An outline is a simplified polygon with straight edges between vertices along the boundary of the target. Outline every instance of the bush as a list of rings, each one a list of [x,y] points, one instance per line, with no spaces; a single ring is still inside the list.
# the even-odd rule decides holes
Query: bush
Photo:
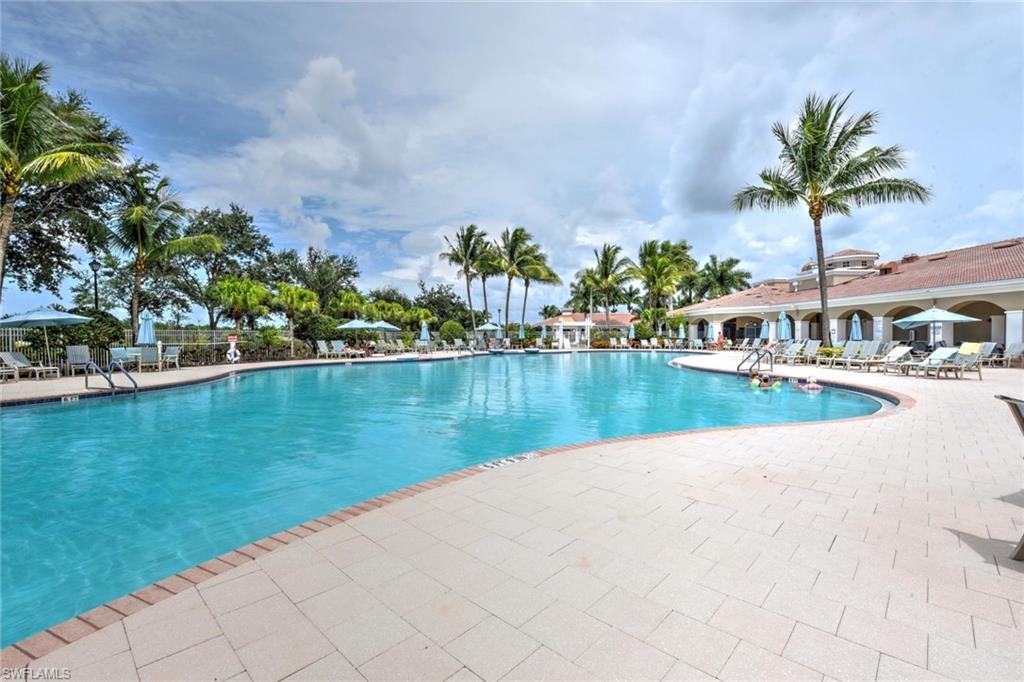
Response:
[[[647,321],[641,321],[636,323],[634,328],[635,334],[635,338],[638,340],[648,340],[654,337],[655,335],[653,328]]]
[[[439,332],[441,339],[448,343],[452,343],[456,339],[462,339],[464,342],[467,338],[467,333],[464,327],[458,321],[450,320],[443,323],[440,328]]]
[[[296,318],[294,332],[297,339],[313,342],[317,340],[328,340],[341,338],[338,328],[340,321],[330,316],[314,313],[300,315]]]
[[[843,349],[839,348],[829,347],[823,347],[818,349],[817,355],[824,357],[837,357],[843,353]]]

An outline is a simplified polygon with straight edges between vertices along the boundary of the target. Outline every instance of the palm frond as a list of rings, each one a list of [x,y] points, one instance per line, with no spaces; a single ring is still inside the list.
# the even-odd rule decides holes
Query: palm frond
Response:
[[[162,243],[152,248],[146,256],[151,259],[160,260],[179,255],[200,255],[220,251],[222,247],[222,241],[214,235],[204,234],[186,237],[182,237]]]
[[[887,203],[913,202],[926,203],[931,197],[931,191],[919,183],[911,179],[891,178],[878,178],[868,182],[831,193],[827,198],[831,201],[837,201],[843,203],[851,202],[858,206],[866,206]]]
[[[36,184],[47,184],[68,183],[95,176],[102,173],[115,173],[117,168],[113,161],[117,158],[118,151],[110,145],[103,143],[73,143],[56,148],[40,154],[23,165],[15,178],[20,181],[30,180]]]

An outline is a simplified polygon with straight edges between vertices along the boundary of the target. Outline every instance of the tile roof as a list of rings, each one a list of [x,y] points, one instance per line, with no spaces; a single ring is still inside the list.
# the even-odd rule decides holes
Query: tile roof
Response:
[[[896,271],[884,275],[877,272],[829,286],[829,297],[837,299],[939,287],[974,284],[1024,278],[1024,237],[1016,237],[996,242],[924,255],[911,262],[894,261],[881,266],[894,265]],[[763,284],[715,299],[694,304],[672,312],[711,311],[717,308],[751,307],[793,304],[819,301],[817,288],[793,292],[786,283],[774,284]]]
[[[559,324],[580,324],[586,321],[587,313],[573,313],[571,314],[564,314],[537,322],[534,326],[556,326]],[[631,313],[612,312],[609,316],[610,320],[612,326],[628,326],[636,317]],[[605,316],[603,311],[595,310],[592,317],[593,323],[598,326],[605,324]]]
[[[852,255],[859,254],[872,254],[879,255],[875,252],[867,249],[858,249],[846,248],[829,255],[825,258],[833,258]]]

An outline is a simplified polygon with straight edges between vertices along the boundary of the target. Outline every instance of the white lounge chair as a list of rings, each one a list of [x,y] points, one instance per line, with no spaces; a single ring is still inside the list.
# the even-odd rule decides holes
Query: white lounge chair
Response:
[[[953,356],[958,352],[958,348],[946,347],[936,349],[926,357],[920,360],[912,361],[901,363],[900,368],[901,372],[909,376],[910,371],[914,371],[915,376],[920,376],[921,372],[924,371],[926,378],[933,369],[937,379],[944,370],[948,375],[949,368],[943,366],[950,363]]]
[[[846,361],[857,356],[863,343],[858,341],[850,341],[845,344],[841,354],[838,356],[820,360],[819,365],[826,365],[832,367],[840,363],[845,364]]]
[[[5,365],[13,370],[16,381],[20,379],[21,372],[26,372],[33,373],[36,379],[39,379],[46,375],[60,376],[59,368],[54,366],[45,365],[41,363],[33,363],[26,358],[22,352],[18,351],[12,351],[10,352],[0,352],[0,360]]]
[[[169,346],[164,349],[163,364],[169,367],[173,363],[176,369],[180,369],[180,346]]]
[[[858,351],[853,355],[847,358],[838,359],[834,366],[841,366],[847,369],[855,367],[863,367],[863,364],[869,361],[880,359],[879,350],[883,343],[879,341],[864,341],[861,345]]]
[[[883,358],[870,361],[864,363],[864,370],[869,371],[874,367],[883,373],[887,373],[891,368],[895,373],[899,373],[899,368],[901,363],[905,362],[911,351],[910,346],[906,346],[898,345],[887,353]]]
[[[792,364],[811,364],[811,362],[817,360],[817,353],[821,345],[821,340],[809,340],[792,360]]]
[[[329,348],[325,340],[316,340],[316,357],[319,358],[323,357],[328,358],[333,357],[331,356],[336,354]]]
[[[84,374],[87,370],[87,366],[91,361],[89,347],[84,345],[73,345],[71,346],[66,346],[65,362],[70,376],[74,376],[77,370],[81,369]]]

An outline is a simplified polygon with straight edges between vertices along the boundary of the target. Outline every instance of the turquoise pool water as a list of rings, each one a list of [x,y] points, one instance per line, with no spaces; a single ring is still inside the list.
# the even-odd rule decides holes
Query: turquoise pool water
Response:
[[[735,377],[667,367],[670,354],[634,353],[485,357],[441,362],[299,368],[245,374],[215,383],[119,398],[4,409],[0,419],[2,458],[2,637],[3,645],[231,549],[341,507],[466,466],[537,448],[608,437],[701,427],[827,419],[868,414],[880,408],[877,400],[838,390],[809,395],[789,387],[759,393]]]

